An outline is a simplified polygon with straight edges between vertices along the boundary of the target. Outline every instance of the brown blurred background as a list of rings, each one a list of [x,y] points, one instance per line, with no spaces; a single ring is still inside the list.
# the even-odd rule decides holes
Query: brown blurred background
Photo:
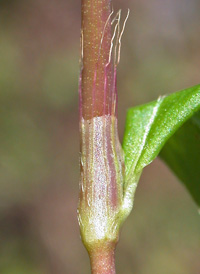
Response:
[[[79,168],[78,95],[78,87],[80,16],[80,1],[72,0],[0,0],[0,216],[0,274],[90,274],[88,256],[80,240],[76,212],[78,197]],[[118,72],[120,138],[122,138],[125,118],[127,108],[155,99],[160,95],[185,88],[200,83],[199,67],[200,63],[200,0],[114,0],[115,9],[122,8],[124,17],[128,8],[132,9],[123,39],[121,61]],[[132,274],[200,274],[200,217],[196,206],[184,188],[159,159],[146,168],[140,182],[136,195],[134,210],[122,229],[121,238],[117,250],[117,273]]]

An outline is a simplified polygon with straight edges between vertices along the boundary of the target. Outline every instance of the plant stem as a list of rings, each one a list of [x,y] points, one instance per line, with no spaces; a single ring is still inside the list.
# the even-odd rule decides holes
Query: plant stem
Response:
[[[92,274],[115,274],[115,262],[114,255],[115,247],[118,241],[120,224],[122,218],[121,209],[123,198],[124,164],[123,154],[118,137],[116,110],[117,99],[116,82],[116,65],[113,60],[110,52],[112,48],[111,29],[111,0],[82,0],[82,28],[81,59],[82,63],[79,92],[80,100],[80,129],[81,143],[80,164],[81,172],[78,214],[82,240],[89,253],[91,264]]]
[[[111,0],[82,0],[81,5],[82,3],[82,78],[81,107],[82,117],[85,119],[90,119],[96,116],[100,116],[108,114],[109,108],[109,92],[107,92],[105,97],[104,89],[105,69],[107,62],[108,64],[111,39],[111,28],[110,19],[108,23],[107,21],[111,12]],[[107,89],[109,90],[111,83],[111,66],[109,66],[106,71],[107,77]]]
[[[105,249],[99,248],[91,253],[90,256],[91,266],[92,270],[92,274],[114,274],[116,273],[115,268],[115,259],[114,248],[109,248]]]

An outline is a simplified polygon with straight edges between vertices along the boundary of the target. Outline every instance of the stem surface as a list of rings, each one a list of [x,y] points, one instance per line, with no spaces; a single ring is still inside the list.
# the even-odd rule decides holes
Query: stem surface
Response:
[[[92,272],[92,274],[114,274],[116,273],[115,268],[115,257],[114,250],[113,248],[105,249],[104,251],[103,247],[101,250],[100,248],[90,253],[90,257]]]
[[[119,213],[122,200],[123,190],[122,186],[123,182],[123,158],[121,154],[121,147],[118,139],[117,126],[117,121],[115,113],[116,101],[116,87],[115,83],[116,77],[110,54],[111,44],[111,0],[81,0],[82,24],[81,39],[82,37],[81,50],[81,69],[79,93],[80,99],[80,122],[81,144],[81,155],[80,159],[81,173],[81,183],[78,215],[81,231],[82,239],[89,253],[91,265],[92,274],[115,274],[115,255],[114,257],[115,246],[118,240],[119,220]]]
[[[82,117],[87,120],[97,116],[102,116],[109,113],[109,108],[110,96],[109,92],[111,85],[111,72],[112,66],[107,66],[109,59],[109,54],[111,42],[111,23],[108,19],[111,12],[111,0],[82,0],[82,68],[82,72],[81,79],[82,77],[81,92],[81,106]],[[105,87],[105,72],[106,74],[107,80],[106,89]]]

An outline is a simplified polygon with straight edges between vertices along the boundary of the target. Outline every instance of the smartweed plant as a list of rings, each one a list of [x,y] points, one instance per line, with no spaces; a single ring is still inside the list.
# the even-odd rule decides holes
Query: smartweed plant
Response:
[[[119,236],[120,227],[132,210],[136,188],[143,169],[155,159],[158,155],[165,161],[184,184],[198,205],[200,205],[200,167],[200,85],[159,98],[155,101],[128,110],[122,147],[119,141],[118,134],[117,107],[117,67],[119,63],[122,37],[129,13],[128,9],[126,19],[121,23],[121,10],[114,12],[111,0],[82,0],[81,57],[81,65],[79,89],[80,115],[80,145],[81,149],[80,160],[80,190],[78,210],[78,217],[82,240],[89,254],[92,274],[115,274],[115,262],[114,255]]]

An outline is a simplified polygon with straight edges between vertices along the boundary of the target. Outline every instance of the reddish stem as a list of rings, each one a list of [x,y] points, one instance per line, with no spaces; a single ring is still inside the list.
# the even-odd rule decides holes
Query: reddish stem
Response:
[[[118,215],[122,200],[123,166],[123,159],[117,133],[117,121],[115,116],[116,100],[116,69],[112,64],[110,59],[111,37],[111,0],[81,0],[82,8],[82,63],[79,92],[80,92],[80,113],[81,151],[81,182],[79,206],[79,220],[83,241],[89,252],[91,264],[92,274],[115,274],[115,263],[114,254],[115,246],[118,240],[118,232],[119,228],[118,219]]]
[[[115,255],[114,248],[99,248],[97,249],[96,249],[90,253],[90,257],[92,272],[92,274],[114,274],[116,273],[115,268]]]
[[[111,39],[111,27],[110,20],[108,21],[109,16],[111,12],[111,0],[82,0],[82,31],[83,47],[82,51],[83,55],[82,58],[81,89],[80,93],[81,109],[81,113],[84,119],[90,119],[97,116],[102,116],[109,113],[110,108],[110,97],[109,91],[112,84],[111,74],[112,66],[108,64]],[[106,88],[105,85],[105,69],[106,71]]]

